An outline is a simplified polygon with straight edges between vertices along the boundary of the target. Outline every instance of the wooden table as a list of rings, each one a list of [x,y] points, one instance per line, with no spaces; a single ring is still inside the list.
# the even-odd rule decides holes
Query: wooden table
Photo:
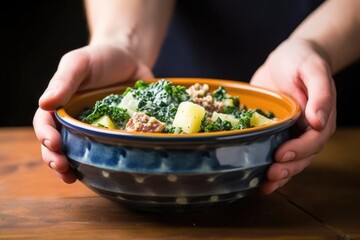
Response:
[[[338,129],[323,151],[306,170],[291,180],[285,187],[269,196],[254,195],[222,208],[201,213],[170,215],[158,215],[133,212],[119,205],[98,196],[84,186],[80,182],[70,185],[63,183],[47,165],[41,160],[40,147],[31,128],[0,128],[0,239],[164,239],[168,240],[183,239],[323,239],[360,239],[360,128]]]

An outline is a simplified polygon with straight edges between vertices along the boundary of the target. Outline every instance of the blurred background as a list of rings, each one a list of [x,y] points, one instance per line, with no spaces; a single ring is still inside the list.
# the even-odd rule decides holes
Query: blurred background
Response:
[[[88,38],[88,34],[82,1],[77,0],[47,1],[36,0],[32,1],[7,1],[8,6],[1,9],[1,39],[3,50],[1,57],[1,91],[0,95],[1,107],[0,127],[11,126],[31,126],[33,116],[38,104],[38,99],[56,70],[59,61],[62,55],[71,50],[86,45]],[[352,126],[360,124],[356,112],[360,103],[357,90],[353,86],[360,78],[360,61],[336,75],[335,80],[338,91],[338,126]]]

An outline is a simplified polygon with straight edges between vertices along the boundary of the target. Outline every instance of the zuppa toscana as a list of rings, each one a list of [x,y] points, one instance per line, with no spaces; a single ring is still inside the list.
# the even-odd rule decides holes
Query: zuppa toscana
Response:
[[[111,94],[102,99],[97,101],[92,108],[84,110],[79,117],[80,120],[98,127],[103,127],[111,129],[118,129],[130,132],[146,132],[183,134],[207,132],[211,132],[235,130],[256,127],[277,121],[273,112],[266,113],[260,109],[248,109],[244,103],[241,103],[238,96],[231,96],[224,87],[220,86],[215,90],[211,92],[208,85],[196,83],[187,88],[181,85],[174,85],[172,82],[162,79],[155,82],[149,83],[139,80],[135,83],[133,87],[128,87],[122,94]]]

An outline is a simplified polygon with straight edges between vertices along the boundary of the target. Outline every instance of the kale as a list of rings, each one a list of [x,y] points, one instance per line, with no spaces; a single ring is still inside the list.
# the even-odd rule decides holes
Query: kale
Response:
[[[120,103],[123,98],[123,95],[121,94],[111,94],[107,96],[102,100],[102,101],[104,105],[112,106],[116,106]]]
[[[181,102],[186,101],[190,98],[189,94],[187,92],[185,87],[180,85],[176,86],[172,83],[163,79],[156,82],[148,84],[139,81],[135,84],[136,88],[132,89],[131,92],[136,99],[140,101],[138,107],[139,111],[143,112],[149,116],[152,116],[165,123],[171,124],[174,118],[178,107]]]
[[[227,131],[232,129],[232,126],[230,122],[225,120],[226,121],[224,121],[219,118],[217,118],[217,120],[213,122],[205,124],[207,123],[203,122],[202,126],[202,130],[205,132],[212,132],[223,131]]]
[[[163,130],[163,133],[175,133],[178,129],[170,124],[167,124]]]
[[[222,86],[219,86],[218,89],[215,90],[212,95],[215,100],[221,102],[225,100],[226,100],[230,99],[232,103],[232,106],[224,106],[226,107],[230,107],[239,108],[240,102],[239,97],[235,96],[231,96],[227,94],[227,90]],[[229,109],[228,111],[230,111]],[[226,113],[225,111],[224,113]]]
[[[93,112],[94,108],[87,108],[85,109],[81,112],[80,113],[78,117],[79,120],[83,121],[83,119],[86,119],[88,115],[89,115]]]
[[[84,122],[91,124],[98,119],[103,116],[106,115],[113,121],[116,127],[120,129],[124,129],[125,126],[130,117],[125,109],[114,106],[117,103],[121,101],[121,97],[118,95],[111,95],[106,97],[102,100],[96,102],[94,107],[86,110],[80,114],[79,119]]]
[[[222,86],[219,86],[218,89],[216,89],[213,93],[213,97],[218,101],[220,101],[226,98],[227,93],[226,89]]]
[[[250,122],[253,112],[254,114],[254,110],[248,110],[244,109],[243,111],[237,112],[235,116],[238,118],[239,118],[239,122],[237,126],[233,129],[236,130],[243,129],[252,127],[251,126]]]
[[[240,100],[239,97],[238,97],[231,96],[227,98],[234,100],[233,101],[233,103],[235,107],[239,108],[240,104]]]
[[[149,85],[149,83],[147,83],[142,80],[139,80],[135,82],[134,87],[135,89],[139,89],[139,90],[147,88]]]
[[[149,83],[147,83],[142,80],[137,80],[134,85],[133,87],[127,87],[123,93],[122,96],[124,96],[129,92],[134,92],[135,89],[140,90],[142,90],[148,87],[149,85]]]
[[[227,114],[231,114],[236,115],[236,114],[238,111],[238,107],[232,106],[225,106],[222,111],[222,113]]]
[[[260,114],[268,118],[273,119],[275,116],[275,114],[271,111],[267,113],[266,114],[263,110],[259,109],[256,109],[255,111]]]

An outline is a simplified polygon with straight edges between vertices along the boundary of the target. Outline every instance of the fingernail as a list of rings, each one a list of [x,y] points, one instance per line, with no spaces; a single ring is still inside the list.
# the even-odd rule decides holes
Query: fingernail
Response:
[[[285,161],[284,162],[293,160],[293,158],[294,160],[296,156],[295,152],[291,151],[286,152],[283,156],[282,155],[281,161]]]
[[[281,172],[281,179],[284,179],[288,177],[289,175],[289,171],[287,169],[283,169]]]
[[[325,127],[327,122],[326,121],[327,117],[324,111],[320,110],[316,112],[316,114],[323,127]]]
[[[50,168],[53,168],[51,169],[56,170],[56,165],[52,160],[49,164]]]

